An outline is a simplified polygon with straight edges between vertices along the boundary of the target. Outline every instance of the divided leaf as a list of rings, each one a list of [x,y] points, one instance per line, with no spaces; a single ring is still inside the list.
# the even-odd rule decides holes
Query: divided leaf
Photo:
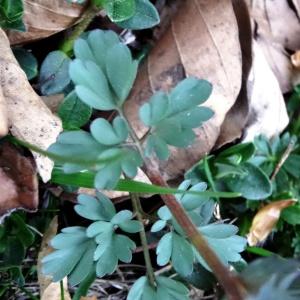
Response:
[[[198,227],[199,231],[203,234],[207,241],[209,245],[214,251],[222,262],[226,265],[231,262],[237,262],[241,260],[240,252],[244,251],[247,244],[246,239],[235,234],[238,232],[238,227],[228,224],[209,224],[209,225]],[[194,253],[199,263],[209,270],[210,270],[205,261],[194,248]]]
[[[201,124],[211,118],[214,113],[208,108],[198,106],[207,100],[211,92],[211,85],[206,81],[191,77],[182,81],[173,89],[169,95],[159,92],[152,97],[149,102],[143,105],[140,109],[140,117],[144,124],[151,127],[151,133],[147,140],[147,144],[146,155],[149,155],[153,150],[160,159],[166,159],[168,156],[168,150],[167,145],[179,147],[185,147],[193,143],[195,135],[192,129],[201,126]]]
[[[120,27],[129,29],[138,30],[149,28],[150,28],[160,23],[160,18],[158,13],[154,5],[148,0],[136,0],[136,7],[134,15],[130,18],[126,20],[121,22],[117,22],[117,23]]]
[[[106,119],[100,118],[97,119],[92,122],[90,129],[93,136],[99,143],[108,146],[110,146],[119,144],[123,142],[127,139],[128,135],[128,131],[127,124],[122,118],[118,117],[117,117],[113,120],[113,124],[111,125]]]
[[[110,110],[115,109],[122,105],[126,99],[131,89],[136,76],[138,63],[132,57],[129,48],[121,43],[117,35],[111,31],[93,30],[86,39],[78,39],[74,45],[74,50],[76,59],[71,63],[69,73],[75,85],[76,92],[80,99],[95,109],[104,110]],[[109,6],[114,4],[110,1]]]
[[[189,291],[185,285],[178,281],[166,277],[160,276],[156,276],[156,281],[157,285],[155,289],[151,286],[146,276],[143,276],[138,279],[131,288],[127,297],[127,300],[160,300],[158,299],[169,300],[177,299],[183,300],[187,300],[189,299],[188,295]]]
[[[96,248],[96,244],[94,240],[87,237],[86,234],[86,229],[82,227],[70,227],[62,230],[62,233],[58,234],[51,242],[51,246],[56,250],[42,259],[43,266],[42,270],[45,275],[50,275],[53,277],[53,281],[60,281],[69,274],[69,281],[71,285],[76,285],[85,279],[94,267],[93,259],[93,255]]]

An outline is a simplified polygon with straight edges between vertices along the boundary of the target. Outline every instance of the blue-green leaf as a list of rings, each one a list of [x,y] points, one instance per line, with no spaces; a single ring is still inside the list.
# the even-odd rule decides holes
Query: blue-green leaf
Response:
[[[81,193],[78,197],[78,203],[74,208],[77,213],[81,216],[88,219],[93,220],[95,220],[110,221],[116,213],[115,207],[114,206],[110,199],[108,198],[104,195],[98,192],[97,193],[97,197],[93,197],[88,195],[82,194]]]
[[[110,91],[107,80],[105,75],[101,69],[97,64],[90,60],[84,61],[76,59],[70,63],[69,73],[71,78],[75,85],[76,85],[75,90],[78,96],[83,102],[92,107],[96,109],[103,110],[111,110],[116,108],[116,103],[115,105],[114,99]]]
[[[99,143],[105,145],[110,146],[119,144],[127,139],[128,135],[128,131],[127,124],[121,117],[117,117],[113,120],[113,124],[111,125],[106,119],[100,118],[97,119],[92,122],[90,129],[93,136]]]
[[[41,93],[44,95],[49,95],[56,94],[61,92],[68,86],[70,82],[69,69],[70,59],[64,52],[60,51],[54,51],[49,53],[43,62],[40,70],[38,82],[40,86]]]
[[[160,22],[160,18],[158,13],[154,5],[148,0],[136,0],[136,7],[135,14],[129,19],[122,22],[117,23],[120,27],[130,29],[139,30],[143,29],[150,28],[156,25]]]
[[[127,97],[132,87],[134,81],[136,77],[138,64],[137,61],[133,61],[130,51],[127,46],[120,43],[112,47],[107,54],[106,61],[106,72],[110,83],[114,91],[118,98],[119,105],[122,104]]]
[[[207,100],[211,92],[211,86],[207,81],[197,79],[192,77],[184,80],[180,83],[170,92],[169,96],[161,92],[153,96],[148,103],[144,104],[140,109],[140,116],[145,125],[151,126],[151,132],[147,140],[146,155],[149,156],[153,150],[160,159],[165,159],[169,156],[167,145],[171,145],[177,147],[187,147],[194,141],[195,135],[192,129],[199,126],[212,117],[213,113],[209,108],[197,106]]]
[[[159,242],[156,250],[157,258],[157,263],[159,266],[163,266],[167,264],[170,260],[172,253],[172,233],[167,233],[161,238]]]

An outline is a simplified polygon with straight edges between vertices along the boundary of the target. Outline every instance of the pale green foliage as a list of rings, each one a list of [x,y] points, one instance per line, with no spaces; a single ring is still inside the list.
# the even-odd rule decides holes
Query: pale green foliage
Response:
[[[212,117],[213,113],[209,108],[198,106],[207,100],[211,92],[211,86],[207,81],[197,79],[192,77],[184,80],[180,83],[168,94],[161,92],[157,93],[145,104],[140,108],[140,117],[144,124],[151,127],[151,134],[148,136],[146,154],[149,155],[154,151],[160,159],[164,159],[168,158],[168,145],[179,147],[186,147],[193,142],[195,135],[192,129],[200,126],[206,121]]]
[[[188,300],[188,294],[189,290],[181,283],[172,279],[165,277],[160,276],[156,277],[156,281],[157,285],[156,288],[151,287],[147,277],[143,276],[138,279],[134,284],[131,289],[128,295],[127,300],[182,300]]]
[[[243,251],[246,245],[246,239],[236,235],[238,229],[236,226],[227,224],[212,224],[206,225],[212,216],[212,210],[206,208],[212,205],[209,199],[201,198],[189,194],[177,195],[177,200],[181,203],[188,213],[191,218],[198,227],[199,231],[205,236],[210,246],[215,252],[223,263],[236,262],[240,261],[241,257],[239,253]],[[158,265],[163,266],[171,261],[174,268],[177,272],[183,276],[187,276],[192,274],[194,262],[197,261],[209,270],[209,268],[204,260],[187,240],[183,231],[171,214],[167,207],[163,206],[158,211],[158,215],[161,220],[157,221],[152,227],[151,231],[155,232],[163,229],[168,223],[173,230],[165,234],[161,239],[157,247],[157,261]],[[206,190],[206,184],[200,183],[191,187],[191,190],[200,191]],[[179,189],[188,189],[192,181],[186,180],[179,187]],[[209,219],[204,220],[203,216],[210,210],[211,211]]]
[[[52,275],[54,281],[59,281],[69,274],[69,280],[70,284],[75,285],[84,280],[92,270],[96,270],[96,274],[101,277],[114,272],[117,266],[118,260],[128,263],[132,260],[132,252],[135,248],[135,243],[125,235],[115,233],[115,230],[119,228],[128,233],[135,233],[141,231],[141,225],[138,221],[132,220],[132,211],[124,210],[117,213],[113,204],[107,197],[100,193],[97,193],[97,198],[86,195],[79,195],[78,199],[78,203],[75,207],[75,211],[83,217],[94,221],[87,229],[82,227],[69,227],[62,230],[62,232],[52,239],[51,246],[56,250],[43,259],[43,271],[45,274]]]

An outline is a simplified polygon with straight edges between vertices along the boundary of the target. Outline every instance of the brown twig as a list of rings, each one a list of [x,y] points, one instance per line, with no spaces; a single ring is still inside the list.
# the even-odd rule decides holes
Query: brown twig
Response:
[[[270,177],[270,179],[271,181],[275,179],[276,176],[285,162],[286,161],[293,150],[295,145],[296,140],[292,138],[283,154],[282,155],[275,168]]]

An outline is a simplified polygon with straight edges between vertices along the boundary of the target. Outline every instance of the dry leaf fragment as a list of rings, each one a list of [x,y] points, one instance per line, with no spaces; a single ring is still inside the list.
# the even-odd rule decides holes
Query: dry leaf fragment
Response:
[[[214,110],[215,116],[196,131],[197,137],[195,142],[189,149],[172,149],[172,156],[167,162],[160,165],[161,174],[167,179],[175,178],[191,166],[212,149],[219,134],[220,128],[226,114],[235,102],[241,86],[241,53],[237,25],[231,1],[227,0],[214,1],[200,0],[192,0],[183,2],[178,14],[174,18],[170,27],[157,44],[142,67],[140,71],[126,108],[126,114],[141,137],[146,130],[138,119],[138,108],[157,90],[167,90],[175,85],[186,76],[193,76],[210,81],[213,85],[213,92],[206,104]]]
[[[25,157],[20,153],[16,147],[8,143],[4,143],[0,145],[0,216],[5,214],[14,209],[20,208],[32,211],[36,210],[38,205],[38,183],[36,169],[34,164],[31,159]]]
[[[284,100],[277,80],[266,60],[263,53],[255,41],[253,44],[253,65],[249,76],[248,87],[249,98],[250,100],[248,121],[245,128],[244,135],[244,141],[250,141],[260,134],[270,137],[280,133],[288,124],[289,120]]]
[[[97,300],[97,299],[96,295],[92,295],[94,296],[81,297],[80,300]]]
[[[286,208],[294,204],[296,201],[292,199],[287,200],[282,200],[270,203],[259,210],[253,219],[251,227],[249,233],[247,237],[249,245],[254,246],[260,242],[264,241],[271,232],[275,226],[280,217],[281,211]]]
[[[32,88],[27,79],[25,74],[18,64],[10,48],[9,42],[4,32],[0,28],[0,51],[1,55],[0,62],[0,96],[3,95],[7,112],[1,111],[0,115],[7,113],[8,124],[11,132],[17,138],[38,146],[43,149],[47,149],[56,139],[62,128],[61,122],[59,118],[53,115],[40,98]],[[33,152],[36,162],[38,171],[42,178],[45,182],[50,179],[53,166],[53,162],[49,159]]]
[[[71,4],[64,0],[24,0],[24,21],[26,28],[26,32],[8,31],[8,36],[12,45],[19,44],[44,38],[63,30],[71,26],[79,20],[85,8],[84,6],[76,4]]]
[[[291,57],[291,61],[294,67],[296,68],[300,68],[300,50],[296,51]]]

